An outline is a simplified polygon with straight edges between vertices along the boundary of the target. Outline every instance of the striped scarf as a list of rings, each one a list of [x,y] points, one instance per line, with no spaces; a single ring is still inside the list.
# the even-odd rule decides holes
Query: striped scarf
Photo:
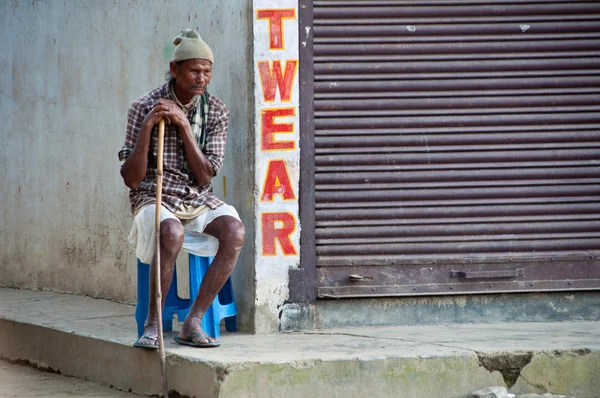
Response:
[[[192,130],[200,149],[203,150],[206,140],[206,129],[208,117],[209,105],[209,96],[207,91],[205,91],[198,100],[196,110],[192,118],[191,127],[192,125]]]
[[[206,141],[206,127],[208,118],[209,104],[209,95],[206,90],[202,95],[193,97],[189,104],[183,105],[176,96],[174,90],[174,84],[171,84],[169,88],[171,95],[176,103],[186,114],[195,107],[196,109],[192,117],[191,122],[192,131],[196,139],[198,145],[201,150],[203,149]]]

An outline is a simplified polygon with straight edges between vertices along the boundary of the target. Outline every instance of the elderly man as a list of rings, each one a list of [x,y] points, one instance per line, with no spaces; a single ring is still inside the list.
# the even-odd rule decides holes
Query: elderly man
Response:
[[[151,263],[150,292],[150,305],[143,335],[133,346],[157,350],[158,328],[158,310],[154,299],[156,292],[155,280],[156,270],[154,237],[157,160],[157,123],[164,118],[167,122],[164,141],[164,169],[160,231],[160,251],[162,302],[163,307],[173,274],[175,260],[182,248],[195,254],[215,257],[203,280],[197,297],[175,341],[182,344],[198,347],[216,347],[220,343],[204,333],[201,327],[202,317],[232,272],[243,244],[245,231],[236,210],[213,195],[211,181],[222,166],[228,128],[229,116],[225,103],[207,92],[213,68],[213,53],[195,30],[187,29],[174,39],[175,48],[167,83],[135,100],[129,109],[125,142],[119,153],[122,177],[130,192],[131,209],[135,220],[128,240],[136,245],[136,255],[143,263]]]

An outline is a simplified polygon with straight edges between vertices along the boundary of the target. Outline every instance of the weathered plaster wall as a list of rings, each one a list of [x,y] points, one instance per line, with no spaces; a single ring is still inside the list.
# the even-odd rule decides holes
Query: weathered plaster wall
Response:
[[[234,275],[240,322],[244,329],[253,329],[254,289],[254,164],[252,42],[252,2],[236,0],[145,2],[118,0],[109,2],[55,1],[23,2],[0,0],[0,33],[4,40],[0,44],[0,117],[3,122],[0,152],[0,174],[2,178],[0,221],[0,286],[69,292],[129,302],[135,302],[135,256],[125,240],[132,221],[128,208],[127,190],[120,179],[117,152],[123,142],[128,105],[137,97],[162,83],[172,49],[171,39],[184,27],[197,28],[213,49],[216,57],[213,79],[209,90],[227,103],[231,112],[230,136],[224,167],[215,183],[217,194],[238,208],[248,231],[247,242]]]

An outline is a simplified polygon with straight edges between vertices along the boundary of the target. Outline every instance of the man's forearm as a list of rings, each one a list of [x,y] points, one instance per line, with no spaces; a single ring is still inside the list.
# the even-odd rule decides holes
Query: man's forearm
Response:
[[[126,185],[131,189],[135,189],[144,178],[146,174],[148,159],[148,153],[150,142],[152,127],[146,124],[144,124],[141,129],[134,149],[127,159],[126,159],[121,168],[121,174]]]
[[[183,141],[186,158],[191,172],[198,184],[202,186],[207,185],[211,182],[214,172],[212,165],[209,160],[201,151],[196,142],[196,140],[191,130],[191,126],[186,126],[183,128],[180,127],[180,133]]]

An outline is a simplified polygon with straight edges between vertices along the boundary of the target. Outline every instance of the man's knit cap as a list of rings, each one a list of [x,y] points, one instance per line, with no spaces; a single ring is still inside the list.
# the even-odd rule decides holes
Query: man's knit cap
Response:
[[[173,42],[176,46],[173,55],[173,61],[182,61],[190,59],[204,59],[214,63],[213,53],[208,45],[203,41],[198,32],[192,29],[186,29],[174,38]]]

